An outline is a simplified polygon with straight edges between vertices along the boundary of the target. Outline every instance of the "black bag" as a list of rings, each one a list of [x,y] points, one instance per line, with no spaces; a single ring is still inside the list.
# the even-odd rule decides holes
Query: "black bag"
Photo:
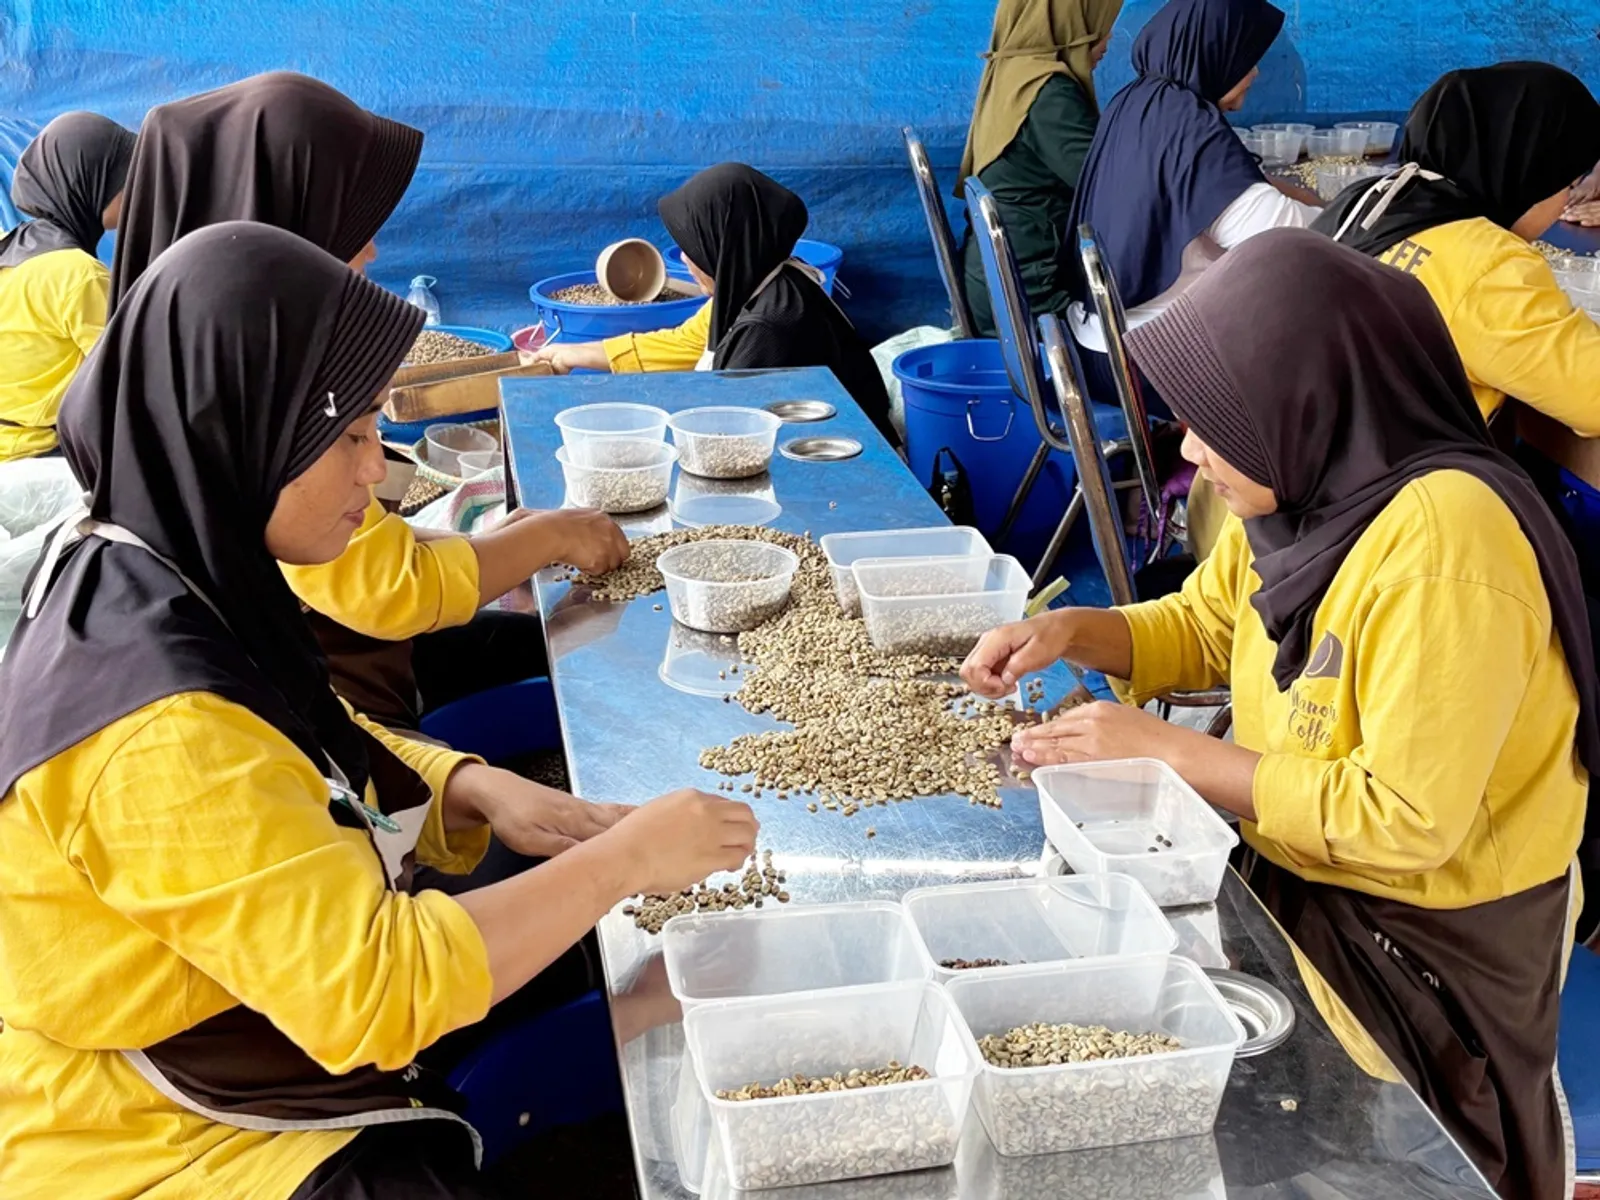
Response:
[[[944,446],[935,455],[929,492],[952,523],[957,525],[976,526],[975,513],[969,479],[954,451]]]

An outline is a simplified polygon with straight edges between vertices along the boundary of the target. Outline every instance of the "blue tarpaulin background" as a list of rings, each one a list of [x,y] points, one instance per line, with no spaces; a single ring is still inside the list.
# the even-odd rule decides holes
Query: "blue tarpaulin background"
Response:
[[[374,277],[401,290],[415,272],[435,274],[446,321],[513,328],[531,319],[527,286],[540,277],[590,266],[599,248],[625,234],[667,241],[653,211],[656,197],[700,167],[731,158],[753,162],[797,190],[812,208],[811,235],[844,246],[851,313],[871,338],[943,317],[942,297],[898,133],[904,123],[919,128],[947,187],[958,162],[992,16],[990,0],[656,0],[527,5],[481,0],[432,5],[381,0],[262,4],[228,0],[0,0],[0,186],[33,129],[60,111],[89,107],[134,126],[151,105],[269,69],[292,68],[323,78],[372,108],[421,127],[428,134],[421,168],[405,202],[382,235]],[[1520,57],[1553,61],[1600,85],[1600,4],[1582,0],[1282,0],[1290,17],[1243,117],[1261,121],[1308,113],[1320,120],[1360,113],[1398,114],[1444,69]],[[1126,81],[1132,34],[1158,5],[1144,0],[1128,6],[1100,79],[1105,96]],[[0,198],[0,225],[14,217]]]

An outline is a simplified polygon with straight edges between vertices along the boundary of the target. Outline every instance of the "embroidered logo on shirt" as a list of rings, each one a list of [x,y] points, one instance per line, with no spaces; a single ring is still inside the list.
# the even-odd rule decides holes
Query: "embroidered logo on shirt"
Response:
[[[323,409],[326,416],[332,418],[337,416],[337,411],[334,392],[328,391],[326,398],[326,402]]]
[[[1339,639],[1330,632],[1324,634],[1324,636],[1311,655],[1303,674],[1305,679],[1338,678],[1342,669],[1343,647]]]

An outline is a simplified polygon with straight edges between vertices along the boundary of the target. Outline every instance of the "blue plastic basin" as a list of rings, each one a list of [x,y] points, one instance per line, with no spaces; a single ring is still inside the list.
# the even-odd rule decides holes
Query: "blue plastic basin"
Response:
[[[553,332],[559,324],[561,341],[567,343],[594,341],[629,333],[649,332],[676,326],[688,320],[707,302],[707,298],[698,294],[683,300],[649,304],[604,306],[565,303],[552,298],[552,294],[573,286],[597,283],[596,273],[592,270],[554,276],[536,282],[530,289],[529,294],[542,319]]]
[[[821,271],[824,277],[823,286],[828,295],[833,295],[835,280],[845,253],[841,248],[825,242],[808,239],[802,239],[797,242],[794,256]],[[687,268],[683,265],[681,249],[675,244],[671,244],[662,252],[670,272],[680,277],[687,277]]]

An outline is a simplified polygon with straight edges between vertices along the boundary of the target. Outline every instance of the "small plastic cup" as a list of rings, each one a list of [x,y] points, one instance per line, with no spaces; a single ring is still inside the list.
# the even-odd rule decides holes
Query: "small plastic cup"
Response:
[[[760,474],[769,468],[778,431],[783,425],[782,419],[762,409],[733,406],[711,406],[683,410],[668,418],[674,444],[679,447],[682,470],[698,476],[715,479],[743,478]]]
[[[1294,135],[1296,139],[1294,154],[1296,160],[1305,148],[1305,138],[1314,131],[1314,127],[1308,124],[1298,123],[1269,123],[1253,126],[1253,131],[1259,133],[1286,133]]]
[[[1300,149],[1304,139],[1304,135],[1286,130],[1277,130],[1265,131],[1259,128],[1253,131],[1260,140],[1260,153],[1263,165],[1268,167],[1289,165],[1298,160]]]
[[[664,441],[668,419],[666,411],[653,406],[624,403],[597,403],[559,411],[554,420],[561,433],[563,444],[570,447],[592,440],[617,437]]]
[[[498,450],[491,451],[471,451],[459,455],[461,478],[468,480],[490,473],[503,466],[503,454]]]
[[[428,466],[442,474],[457,478],[461,477],[461,454],[477,451],[493,451],[498,449],[498,442],[491,434],[467,424],[439,423],[427,427],[424,434]]]
[[[1339,122],[1334,128],[1341,130],[1362,130],[1364,137],[1362,150],[1351,150],[1350,153],[1363,153],[1369,155],[1388,155],[1393,148],[1399,125],[1389,122],[1365,121]]]
[[[626,513],[650,510],[662,504],[669,493],[673,465],[677,458],[677,449],[661,442],[644,439],[611,438],[570,446],[557,447],[556,456],[563,469],[569,501],[577,507],[596,508],[608,513]]]

